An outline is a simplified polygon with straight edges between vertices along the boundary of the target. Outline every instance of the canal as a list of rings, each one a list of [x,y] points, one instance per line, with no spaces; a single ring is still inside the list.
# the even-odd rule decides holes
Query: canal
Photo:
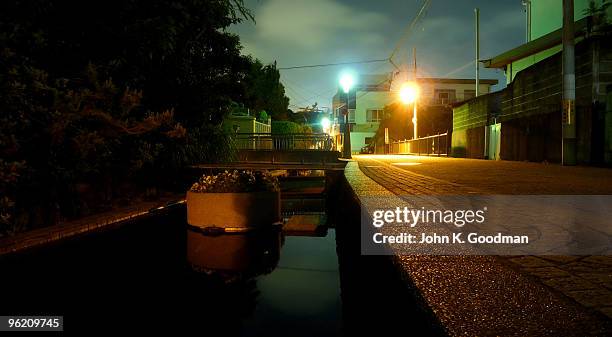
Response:
[[[384,334],[405,334],[407,324],[416,335],[431,334],[430,324],[416,308],[409,290],[402,282],[387,258],[359,256],[359,239],[344,233],[345,243],[340,242],[336,229],[360,225],[355,219],[331,210],[344,209],[337,196],[332,197],[323,193],[324,180],[310,179],[305,183],[294,180],[283,181],[283,213],[289,226],[283,231],[273,228],[249,234],[205,236],[205,251],[199,252],[196,258],[187,259],[185,207],[178,207],[167,213],[134,222],[119,228],[82,236],[55,246],[41,248],[0,259],[1,315],[64,315],[66,331],[99,331],[188,329],[204,336],[345,336],[368,330]]]

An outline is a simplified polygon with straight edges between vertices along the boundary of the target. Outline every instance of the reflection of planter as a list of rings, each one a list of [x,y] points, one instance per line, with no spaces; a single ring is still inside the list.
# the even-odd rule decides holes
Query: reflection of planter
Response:
[[[255,275],[270,272],[278,262],[281,243],[281,230],[275,226],[266,226],[267,228],[243,234],[206,235],[188,228],[187,235],[187,259],[194,270],[201,271],[217,271],[245,273]]]
[[[187,191],[187,221],[190,225],[204,228],[213,226],[216,227],[226,228],[230,227],[239,228],[262,225],[269,225],[281,221],[280,206],[280,192],[261,192],[239,193],[199,193]]]

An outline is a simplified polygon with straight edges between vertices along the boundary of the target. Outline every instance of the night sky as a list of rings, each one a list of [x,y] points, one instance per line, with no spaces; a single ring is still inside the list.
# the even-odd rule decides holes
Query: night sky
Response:
[[[243,45],[243,53],[251,54],[266,63],[277,61],[278,67],[345,62],[388,58],[397,43],[423,3],[418,0],[246,0],[247,6],[254,12],[256,23],[248,22],[232,27],[232,31],[239,34]],[[525,14],[520,0],[476,0],[468,1],[432,0],[428,10],[394,58],[396,64],[406,64],[412,57],[412,48],[417,47],[417,66],[420,77],[474,78],[474,33],[474,8],[480,8],[481,59],[489,58],[523,43],[525,39]],[[290,108],[294,110],[318,102],[319,107],[330,107],[331,98],[336,91],[339,73],[346,69],[361,73],[378,73],[391,71],[393,67],[387,62],[358,65],[292,70],[281,70],[281,79],[291,100]],[[502,71],[481,69],[481,78],[498,78],[502,86],[505,82]]]

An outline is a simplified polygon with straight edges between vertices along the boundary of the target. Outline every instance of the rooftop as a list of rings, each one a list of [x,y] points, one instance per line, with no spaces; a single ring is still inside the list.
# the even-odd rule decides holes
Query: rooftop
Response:
[[[489,59],[481,61],[486,68],[503,68],[508,64],[526,57],[548,49],[561,44],[562,40],[562,29],[559,29],[522,45]],[[574,27],[574,34],[575,38],[585,35],[586,29],[588,25],[588,17],[575,22]]]
[[[418,78],[418,82],[427,83],[439,83],[460,84],[475,84],[475,79],[455,78]],[[479,84],[487,84],[494,85],[498,83],[498,79],[479,79]]]

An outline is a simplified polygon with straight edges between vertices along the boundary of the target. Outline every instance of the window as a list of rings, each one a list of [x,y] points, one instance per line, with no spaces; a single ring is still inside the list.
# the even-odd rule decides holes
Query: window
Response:
[[[367,122],[379,122],[382,120],[383,114],[383,110],[381,109],[367,109],[366,114],[367,112],[367,119],[366,117]]]
[[[466,100],[474,98],[476,96],[476,92],[475,90],[467,89],[465,90],[464,91],[464,100]]]
[[[456,93],[454,89],[437,89],[434,91],[435,101],[436,103],[440,105],[446,105],[455,102],[456,94]]]

